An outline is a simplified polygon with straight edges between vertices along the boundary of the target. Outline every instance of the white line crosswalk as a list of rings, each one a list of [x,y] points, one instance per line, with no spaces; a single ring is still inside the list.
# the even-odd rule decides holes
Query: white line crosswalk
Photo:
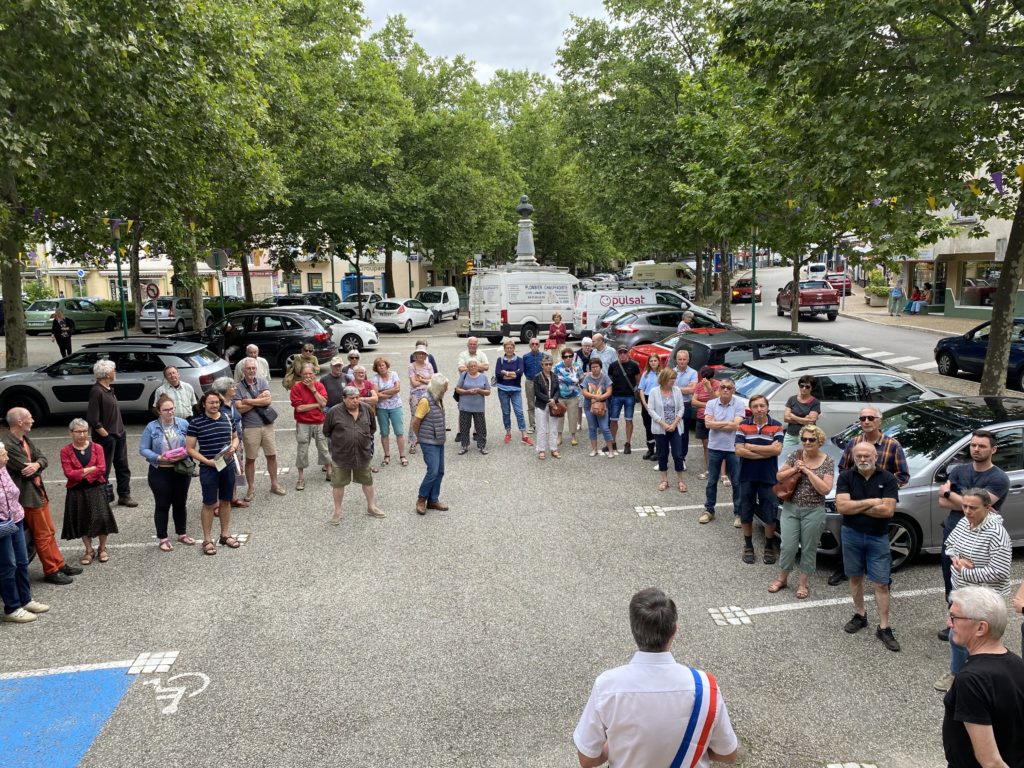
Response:
[[[920,357],[908,355],[901,355],[883,350],[878,350],[868,347],[849,347],[850,350],[866,358],[878,360],[887,364],[915,371],[926,372],[937,371],[936,363],[932,360],[920,362]]]

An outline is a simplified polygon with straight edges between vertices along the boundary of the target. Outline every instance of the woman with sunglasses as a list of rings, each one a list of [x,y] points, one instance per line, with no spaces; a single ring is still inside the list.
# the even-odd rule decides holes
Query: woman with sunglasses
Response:
[[[315,376],[319,376],[320,370],[320,364],[316,357],[313,345],[307,343],[302,346],[300,353],[293,358],[293,361],[284,378],[283,385],[286,389],[290,390],[296,381],[302,380],[302,370],[305,365],[312,365]]]
[[[553,371],[558,382],[560,400],[567,406],[566,416],[559,423],[560,430],[557,441],[558,447],[562,445],[563,437],[561,427],[567,425],[572,447],[579,443],[576,434],[581,424],[582,406],[580,398],[580,382],[585,374],[582,363],[572,350],[567,346],[562,345],[558,350],[557,354],[560,361],[554,366]]]
[[[1000,515],[991,507],[996,500],[986,488],[972,488],[963,492],[961,506],[964,516],[956,525],[944,544],[945,555],[950,558],[952,584],[954,591],[967,586],[984,586],[992,589],[1004,597],[1010,597],[1011,542]],[[943,675],[934,685],[935,690],[947,691],[952,685],[956,675],[962,670],[968,659],[967,648],[954,642],[950,631],[950,661],[949,672]]]
[[[800,550],[799,580],[796,596],[799,600],[810,596],[809,577],[815,571],[817,550],[826,519],[825,496],[832,491],[835,469],[833,460],[821,450],[827,438],[823,430],[812,423],[801,428],[799,435],[801,449],[792,452],[777,473],[779,483],[796,474],[801,475],[791,498],[783,502],[780,523],[782,542],[780,554],[780,573],[767,589],[773,594],[787,587],[789,575],[794,567],[798,546]]]
[[[821,411],[821,405],[819,399],[812,394],[815,381],[814,376],[804,375],[798,381],[798,394],[788,398],[785,404],[783,423],[787,425],[786,433],[784,439],[782,457],[786,456],[800,444],[799,436],[803,426],[816,423]]]

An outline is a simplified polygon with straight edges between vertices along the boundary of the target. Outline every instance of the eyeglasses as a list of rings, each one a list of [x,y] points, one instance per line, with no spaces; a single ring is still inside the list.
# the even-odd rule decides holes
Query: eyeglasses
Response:
[[[160,411],[162,413],[173,413],[175,409],[173,408],[175,407],[171,407],[167,408],[161,408]]]
[[[571,354],[564,354],[566,355],[562,355],[562,359],[568,359],[572,358],[573,355]]]
[[[801,389],[810,389],[812,385],[808,384],[802,383],[797,386]]]
[[[818,438],[814,437],[800,437],[800,441],[805,444],[818,444]]]
[[[871,415],[866,415],[868,416],[861,416],[860,415],[859,420],[863,422],[866,421],[874,421],[879,417]]]
[[[957,616],[950,612],[947,614],[949,620],[953,622],[957,620],[979,621],[981,620],[973,617],[963,616]]]
[[[722,385],[718,388],[721,390],[734,390],[735,388],[734,386],[728,385]]]
[[[74,434],[87,434],[89,430],[87,429],[78,429],[70,431]]]

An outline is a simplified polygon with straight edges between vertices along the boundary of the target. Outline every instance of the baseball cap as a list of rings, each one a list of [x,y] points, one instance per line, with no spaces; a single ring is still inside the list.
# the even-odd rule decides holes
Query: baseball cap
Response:
[[[334,365],[343,365],[347,362],[344,357],[340,355],[336,355],[331,359],[330,364],[333,368]]]
[[[621,353],[624,352],[628,353],[629,349],[626,345],[621,345],[617,347],[617,351]]]

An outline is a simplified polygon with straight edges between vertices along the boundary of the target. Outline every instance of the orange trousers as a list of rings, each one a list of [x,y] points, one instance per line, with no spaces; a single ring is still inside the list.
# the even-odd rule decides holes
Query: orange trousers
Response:
[[[40,507],[24,507],[25,515],[24,521],[31,533],[45,575],[49,575],[59,570],[65,565],[65,561],[60,551],[55,538],[55,529],[50,513],[48,500]]]

